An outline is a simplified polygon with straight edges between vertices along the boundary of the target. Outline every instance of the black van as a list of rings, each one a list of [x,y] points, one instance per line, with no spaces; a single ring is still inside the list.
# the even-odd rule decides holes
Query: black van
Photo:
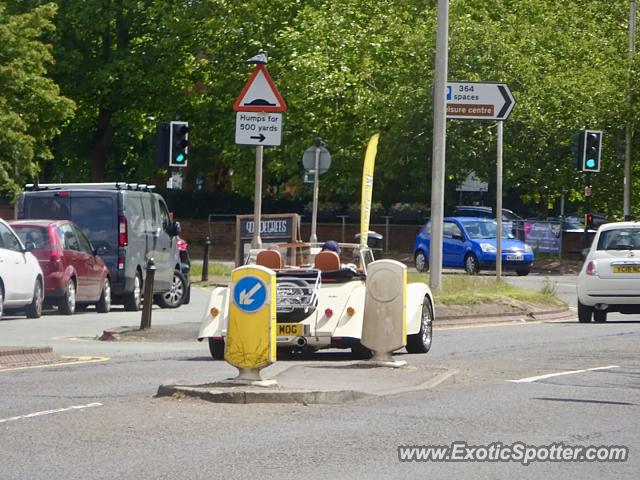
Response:
[[[147,261],[153,257],[156,269],[154,279],[154,300],[162,308],[174,308],[180,306],[187,296],[189,285],[187,280],[181,272],[179,253],[175,240],[180,231],[179,224],[171,220],[167,206],[163,198],[146,185],[121,183],[86,183],[82,184],[41,184],[27,185],[16,206],[16,218],[21,219],[69,219],[78,225],[88,237],[97,253],[105,262],[111,273],[113,303],[124,303],[126,311],[135,311],[141,308]]]

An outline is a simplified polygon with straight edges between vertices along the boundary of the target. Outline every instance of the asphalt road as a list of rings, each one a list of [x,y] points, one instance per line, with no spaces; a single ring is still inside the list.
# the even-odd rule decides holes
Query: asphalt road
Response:
[[[570,321],[435,330],[433,351],[426,355],[397,355],[411,364],[445,368],[456,373],[436,388],[341,405],[232,405],[208,403],[192,399],[153,398],[160,383],[202,383],[235,375],[235,368],[210,360],[206,345],[188,339],[185,333],[196,331],[207,293],[194,289],[191,304],[174,311],[154,309],[153,325],[177,326],[177,340],[102,342],[94,340],[106,327],[139,324],[139,314],[120,311],[102,315],[91,312],[71,317],[49,314],[36,321],[14,316],[0,321],[0,342],[4,345],[52,345],[58,354],[109,357],[95,362],[0,372],[0,479],[115,479],[306,478],[575,478],[636,479],[640,466],[640,362],[640,317],[625,317],[602,324],[583,325]],[[620,445],[630,448],[630,458],[624,463],[583,462],[579,463],[535,462],[527,467],[518,462],[399,462],[399,445],[447,445],[459,441],[479,445],[523,443],[538,446],[562,442],[566,445]],[[314,358],[336,363],[345,356],[319,352]]]

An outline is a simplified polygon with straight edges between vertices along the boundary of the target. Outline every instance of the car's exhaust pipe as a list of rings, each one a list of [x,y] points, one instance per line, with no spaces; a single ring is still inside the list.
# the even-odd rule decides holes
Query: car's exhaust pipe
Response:
[[[295,341],[296,345],[299,347],[305,347],[307,344],[307,339],[304,337],[298,337]]]

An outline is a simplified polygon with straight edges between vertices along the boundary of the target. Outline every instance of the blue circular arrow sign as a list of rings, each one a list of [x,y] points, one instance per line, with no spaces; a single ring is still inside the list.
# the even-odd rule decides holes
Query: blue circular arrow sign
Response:
[[[259,278],[251,276],[246,276],[239,280],[234,286],[233,297],[234,302],[239,309],[248,313],[253,313],[263,307],[266,302],[267,289],[264,283]]]

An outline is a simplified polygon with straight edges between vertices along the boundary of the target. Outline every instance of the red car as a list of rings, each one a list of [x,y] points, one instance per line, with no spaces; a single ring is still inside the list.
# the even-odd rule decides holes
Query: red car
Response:
[[[59,312],[68,315],[73,314],[77,307],[95,304],[97,312],[108,313],[111,307],[111,286],[108,268],[78,226],[68,220],[22,220],[8,222],[25,245],[32,244],[32,252],[38,260],[45,276],[45,302],[57,305]]]

